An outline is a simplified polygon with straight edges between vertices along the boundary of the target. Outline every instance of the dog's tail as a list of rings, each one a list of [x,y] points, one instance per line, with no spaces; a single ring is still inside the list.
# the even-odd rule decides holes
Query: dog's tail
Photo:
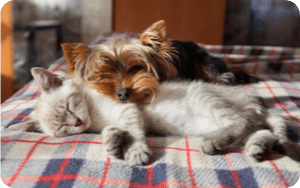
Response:
[[[241,71],[236,71],[229,68],[228,68],[226,64],[222,59],[214,57],[210,55],[203,49],[199,49],[197,53],[198,56],[197,59],[200,59],[200,55],[201,53],[202,61],[196,61],[196,65],[194,66],[202,66],[206,69],[208,76],[209,77],[217,79],[229,85],[236,85],[247,84],[256,83],[260,81],[260,79],[259,78]]]

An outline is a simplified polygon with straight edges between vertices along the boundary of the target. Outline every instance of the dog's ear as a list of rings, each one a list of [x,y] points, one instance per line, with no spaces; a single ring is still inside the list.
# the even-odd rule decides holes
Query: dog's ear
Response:
[[[88,57],[88,56],[91,52],[91,48],[83,44],[75,44],[63,43],[65,44],[61,44],[62,49],[68,68],[68,70],[72,73],[73,73],[75,69],[75,65],[77,61],[81,61]]]
[[[157,51],[167,46],[169,46],[169,42],[167,42],[167,36],[166,25],[164,20],[159,20],[161,21],[156,22],[142,33],[140,39],[140,40],[143,44],[147,46],[151,46],[153,48]]]

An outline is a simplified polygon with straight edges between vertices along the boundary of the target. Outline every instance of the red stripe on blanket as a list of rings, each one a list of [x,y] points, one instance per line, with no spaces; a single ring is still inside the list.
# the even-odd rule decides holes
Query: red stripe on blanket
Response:
[[[22,119],[28,116],[28,115],[14,114],[7,114],[3,113],[2,112],[1,117],[14,118],[18,118]]]
[[[87,141],[77,141],[73,140],[75,141],[71,141],[57,142],[54,143],[50,142],[40,142],[40,144],[53,145],[58,145],[74,143],[89,144],[97,144],[101,145],[102,143],[103,142]],[[4,138],[0,141],[5,142],[20,142],[31,143],[35,143],[38,141],[33,140],[29,140],[15,139],[5,140]],[[82,135],[81,133],[80,135]]]
[[[290,67],[290,70],[292,70],[300,72],[300,67],[295,64],[290,62],[282,61],[282,62]],[[289,71],[288,73],[290,73]]]
[[[285,187],[289,187],[289,185],[285,178],[278,168],[276,164],[275,165],[274,161],[270,160],[270,162],[274,168],[278,175],[282,181],[284,183]]]
[[[273,183],[259,187],[262,188],[287,188],[285,186]]]
[[[242,188],[241,182],[240,181],[239,176],[236,170],[235,169],[234,165],[230,156],[230,154],[226,154],[225,157],[225,158],[227,161],[231,173],[236,186],[236,188]]]
[[[151,149],[158,149],[156,150],[165,149],[170,149],[182,151],[189,151],[198,152],[202,152],[200,150],[194,149],[179,148],[171,147],[166,147],[154,146],[150,146]]]
[[[150,165],[146,167],[147,173],[147,182],[146,184],[136,183],[137,182],[133,183],[132,181],[130,187],[143,188],[157,188],[166,187],[166,181],[163,182],[157,185],[154,185],[152,184],[153,180],[153,169],[152,165]]]
[[[53,178],[53,180],[50,186],[48,187],[53,188],[55,188],[58,182],[62,179],[63,179],[64,174],[63,173],[63,172],[65,169],[71,157],[77,143],[75,142],[70,146],[70,147],[57,173]],[[74,142],[75,141],[78,141],[82,136],[82,134],[75,136]]]
[[[285,85],[287,85],[287,89],[291,91],[295,96],[299,98],[299,96],[297,92],[296,91],[296,90],[300,91],[300,89],[294,89],[288,82],[284,82]]]
[[[147,186],[150,188],[154,187],[153,186],[152,181],[153,183],[153,167],[152,165],[148,165],[146,168],[147,172]],[[148,146],[150,147],[154,145],[154,135],[150,135],[148,138]]]
[[[6,113],[16,109],[17,108],[23,104],[27,103],[31,101],[36,97],[40,90],[40,88],[37,88],[36,92],[35,92],[29,100],[23,102],[18,104],[13,108],[5,112]]]
[[[54,68],[51,70],[49,70],[53,72],[51,73],[53,73],[58,70],[61,66],[65,65],[65,61],[61,61],[59,65],[58,65]]]
[[[292,73],[293,69],[291,65],[289,69],[287,72],[290,77],[290,79],[294,79],[294,74]],[[298,66],[294,64],[294,59],[288,61],[290,61],[290,65],[291,64],[294,66]]]
[[[273,91],[267,82],[264,82],[266,86],[269,90],[273,97],[285,113],[291,118],[299,123],[300,123],[300,121],[298,119],[291,115],[289,111],[285,109],[284,105],[282,104]]]
[[[2,144],[3,143],[8,139],[12,136],[10,135],[12,135],[17,131],[13,131],[11,132],[3,138],[1,140],[1,146]]]
[[[248,95],[251,95],[250,87],[247,86],[249,85],[242,85],[244,86],[240,86],[243,87],[245,89]]]
[[[107,158],[103,174],[102,180],[100,185],[99,188],[103,188],[104,186],[104,182],[105,184],[107,174],[109,170],[110,162],[111,164],[111,160],[108,156]]]
[[[61,178],[60,180],[80,181],[93,183],[100,184],[102,180],[102,178],[79,174],[64,174]],[[15,182],[20,182],[24,181],[29,182],[46,182],[53,181],[53,180],[57,174],[53,175],[41,176],[39,176],[21,175],[16,178]],[[106,179],[105,184],[107,184],[119,186],[123,186],[128,187],[130,183],[129,181],[125,180],[110,179]],[[1,177],[1,178],[5,183],[8,182],[11,177]]]
[[[6,100],[4,104],[1,105],[1,107],[7,106],[12,104],[5,104],[7,103],[13,99],[18,99],[14,96],[16,96],[21,92],[28,89],[29,88],[39,87],[39,85],[37,84],[32,84],[34,85],[25,86],[19,90],[7,100]]]
[[[41,138],[33,145],[33,146],[28,153],[26,157],[16,172],[12,177],[8,184],[6,184],[10,187],[11,186],[18,175],[24,167],[27,162],[30,158],[30,157],[34,151],[41,141],[51,136],[45,136]]]
[[[248,85],[242,85],[238,87],[247,88],[262,89],[270,89],[268,88],[275,89],[284,89],[296,91],[300,91],[300,89],[290,87],[276,86],[270,87],[272,86],[266,87],[259,87]],[[288,82],[284,82],[282,83],[286,83]]]
[[[48,142],[42,142],[39,144],[54,145],[58,145],[74,143],[89,144],[97,144],[101,145],[102,143],[103,142],[87,141],[65,141],[63,142],[54,142],[56,143]],[[202,152],[199,150],[195,149],[191,149],[171,147],[166,147],[154,146],[150,146],[149,145],[150,149],[155,149],[159,150],[164,149],[169,149],[183,151]],[[0,141],[5,142],[20,142],[31,143],[35,143],[38,142],[34,140],[30,140],[14,139],[6,140],[8,139],[3,139]]]
[[[94,177],[86,175],[78,174],[79,175],[69,174],[64,174],[61,180],[80,181],[98,184],[100,184],[102,180],[102,178]],[[15,182],[47,182],[52,181],[54,176],[57,176],[55,175],[43,176],[41,177],[39,176],[21,175],[16,178]],[[105,185],[121,186],[126,187],[146,188],[149,188],[145,185],[138,183],[130,184],[131,182],[126,180],[114,179],[107,179],[106,177]],[[161,188],[173,186],[188,188],[201,188],[199,187],[198,187],[174,180],[167,180],[157,185],[152,185],[153,188]],[[228,186],[220,185],[216,185],[214,186],[209,186],[205,188],[233,188]],[[11,177],[1,177],[1,180],[5,183],[7,183]]]
[[[188,170],[189,172],[191,182],[194,188],[196,185],[194,178],[193,171],[192,172],[191,158],[190,153],[189,149],[190,151],[189,140],[187,136],[185,138],[186,150]]]

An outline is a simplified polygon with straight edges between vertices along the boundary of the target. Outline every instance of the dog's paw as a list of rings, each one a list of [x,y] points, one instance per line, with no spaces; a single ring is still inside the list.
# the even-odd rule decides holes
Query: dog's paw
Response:
[[[132,166],[135,165],[146,165],[148,164],[150,160],[151,152],[146,143],[140,142],[136,142],[126,151],[124,155],[124,159],[126,160],[128,164]]]
[[[236,79],[233,73],[229,72],[225,72],[227,73],[223,73],[219,76],[219,80],[220,79],[227,84],[232,85],[236,83]]]
[[[220,140],[214,139],[209,139],[205,138],[207,139],[203,139],[203,142],[201,142],[201,149],[203,153],[213,155],[218,154],[222,151],[224,150],[224,142],[223,144]]]
[[[123,148],[122,150],[123,140],[123,131],[120,129],[116,127],[111,127],[107,129],[106,128],[103,132],[103,143],[106,150],[107,155],[112,156],[119,158],[122,158],[123,154]]]

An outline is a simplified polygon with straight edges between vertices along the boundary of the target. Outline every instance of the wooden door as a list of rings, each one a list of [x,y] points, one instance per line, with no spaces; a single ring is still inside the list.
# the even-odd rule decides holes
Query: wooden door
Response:
[[[2,7],[1,12],[1,103],[5,100],[9,98],[13,93],[13,47],[12,26],[12,3],[13,2],[9,1]]]
[[[113,29],[118,32],[128,31],[140,33],[156,21],[163,19],[166,21],[168,33],[170,38],[181,40],[193,40],[196,42],[211,44],[223,44],[224,28],[226,0],[114,0]]]

